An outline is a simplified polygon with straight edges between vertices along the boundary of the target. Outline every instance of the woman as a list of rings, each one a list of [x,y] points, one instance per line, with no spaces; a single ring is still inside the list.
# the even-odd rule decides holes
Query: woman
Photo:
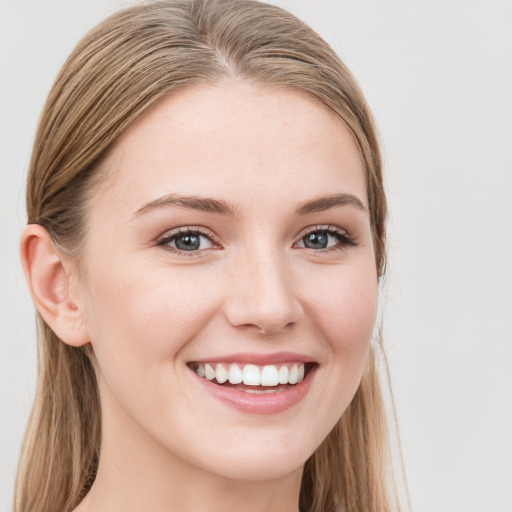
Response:
[[[22,261],[30,290],[39,313],[41,357],[38,391],[19,469],[16,511],[177,510],[381,511],[397,509],[387,459],[386,427],[376,369],[380,347],[375,328],[378,283],[384,271],[386,206],[378,145],[370,112],[352,76],[328,46],[308,27],[278,8],[250,1],[152,2],[116,13],[87,35],[69,57],[48,97],[36,138],[27,187],[28,224],[21,241]]]

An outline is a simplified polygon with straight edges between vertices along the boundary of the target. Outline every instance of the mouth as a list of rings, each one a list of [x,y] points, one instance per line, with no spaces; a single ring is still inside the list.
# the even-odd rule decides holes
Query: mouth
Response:
[[[252,414],[275,414],[283,412],[300,403],[309,391],[315,372],[319,365],[315,362],[300,360],[286,359],[282,356],[278,358],[279,363],[268,361],[268,357],[250,356],[244,359],[251,362],[242,362],[242,358],[238,359],[209,361],[197,361],[186,363],[196,380],[207,393],[228,406],[242,412]]]
[[[285,391],[301,383],[316,364],[315,363],[295,362],[262,365],[234,363],[215,363],[193,362],[188,365],[199,377],[219,386],[251,394],[267,394]]]

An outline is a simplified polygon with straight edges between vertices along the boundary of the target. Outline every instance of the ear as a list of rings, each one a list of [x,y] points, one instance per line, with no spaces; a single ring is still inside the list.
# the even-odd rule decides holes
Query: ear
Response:
[[[22,265],[28,285],[34,304],[45,321],[60,339],[70,346],[81,346],[90,342],[89,336],[83,320],[83,313],[70,296],[71,280],[76,270],[76,264],[56,249],[48,232],[44,227],[34,224],[30,224],[24,230],[21,237],[20,248]]]

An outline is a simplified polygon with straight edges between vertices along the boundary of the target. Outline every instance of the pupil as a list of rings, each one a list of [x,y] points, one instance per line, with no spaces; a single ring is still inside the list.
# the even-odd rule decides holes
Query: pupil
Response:
[[[305,247],[315,249],[322,249],[327,247],[328,239],[327,234],[318,232],[316,233],[312,233],[304,237],[303,240]]]
[[[176,247],[181,250],[190,251],[199,249],[200,244],[200,240],[198,235],[188,235],[183,235],[179,237],[175,240]]]

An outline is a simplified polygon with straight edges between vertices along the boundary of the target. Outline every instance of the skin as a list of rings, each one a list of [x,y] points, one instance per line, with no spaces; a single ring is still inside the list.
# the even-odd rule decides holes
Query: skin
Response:
[[[97,480],[77,511],[223,511],[229,510],[297,512],[303,465],[342,415],[354,395],[366,363],[377,308],[377,275],[368,213],[364,172],[355,142],[341,119],[303,93],[232,81],[219,87],[196,86],[161,100],[121,137],[102,166],[105,176],[91,200],[87,221],[87,239],[79,271],[75,262],[58,255],[63,272],[38,287],[65,307],[74,327],[45,314],[63,340],[74,345],[90,343],[94,350],[102,410],[102,447]],[[318,362],[308,393],[297,405],[277,414],[247,414],[216,400],[205,391],[186,363],[241,352],[268,354],[282,351],[304,354]],[[140,209],[166,194],[206,197],[226,202],[235,212],[232,216],[175,205]],[[50,245],[39,227],[28,227],[24,237],[26,260],[44,268],[44,254],[56,269],[58,259],[49,257]],[[199,250],[184,252],[158,242],[166,233],[197,226],[205,236]],[[351,203],[304,214],[296,211],[299,204],[334,194],[351,194],[364,208]],[[330,234],[328,249],[305,248],[304,235],[327,228],[336,229],[352,239],[353,245]]]

